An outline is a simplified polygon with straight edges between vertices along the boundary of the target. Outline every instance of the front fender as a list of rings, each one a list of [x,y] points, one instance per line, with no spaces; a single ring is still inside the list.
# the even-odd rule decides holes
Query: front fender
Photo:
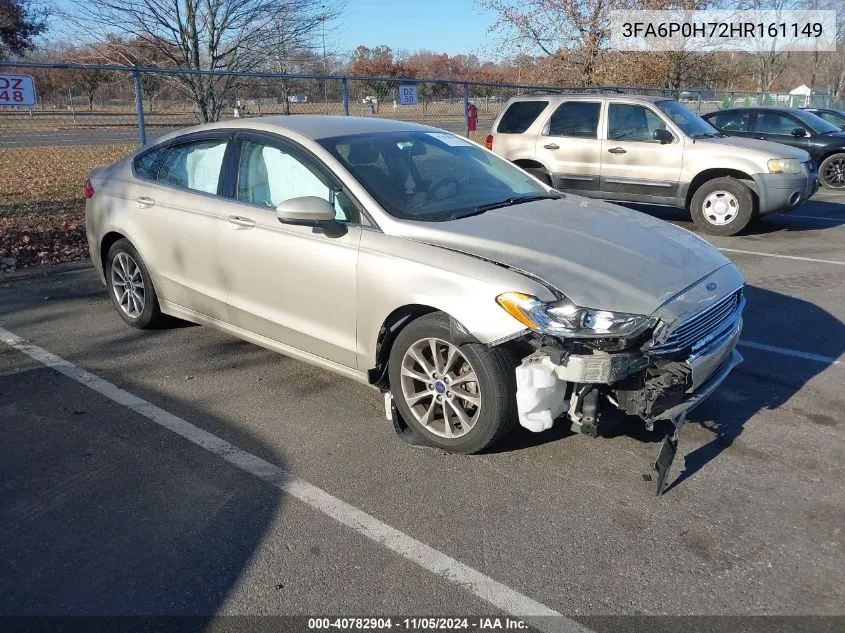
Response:
[[[373,231],[363,231],[359,254],[357,274],[358,293],[357,318],[357,339],[358,369],[364,371],[376,366],[376,353],[379,331],[390,314],[402,307],[412,305],[427,306],[446,313],[459,323],[480,343],[489,343],[521,332],[525,327],[501,308],[495,301],[496,296],[506,291],[517,291],[536,296],[545,301],[555,300],[554,294],[540,282],[494,263],[453,251]]]

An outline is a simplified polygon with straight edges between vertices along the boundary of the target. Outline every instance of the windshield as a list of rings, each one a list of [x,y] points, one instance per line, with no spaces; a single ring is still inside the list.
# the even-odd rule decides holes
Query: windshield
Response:
[[[791,110],[791,113],[803,123],[817,133],[841,132],[841,129],[813,113],[803,110],[799,110]]]
[[[492,208],[511,205],[537,198],[558,198],[560,194],[551,192],[519,168],[460,137],[447,132],[402,131],[389,133],[366,134],[320,139],[319,143],[345,166],[360,183],[381,205],[390,214],[401,219],[424,221],[443,221],[480,213]]]
[[[707,135],[721,135],[720,132],[699,116],[688,109],[677,101],[673,100],[665,100],[656,102],[656,106],[665,114],[686,134],[691,137]]]

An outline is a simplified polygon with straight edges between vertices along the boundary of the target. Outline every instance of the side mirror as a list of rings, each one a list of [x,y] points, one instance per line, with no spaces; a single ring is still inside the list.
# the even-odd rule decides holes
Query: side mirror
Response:
[[[673,143],[674,137],[671,132],[666,129],[662,128],[654,129],[653,136],[653,140],[661,142],[659,143],[664,144]]]
[[[305,196],[290,199],[280,203],[276,208],[276,214],[279,221],[283,223],[298,224],[314,224],[336,220],[335,208],[325,199],[314,196]]]
[[[794,128],[791,133],[791,135],[797,138],[802,138],[806,136],[806,131],[802,128]]]

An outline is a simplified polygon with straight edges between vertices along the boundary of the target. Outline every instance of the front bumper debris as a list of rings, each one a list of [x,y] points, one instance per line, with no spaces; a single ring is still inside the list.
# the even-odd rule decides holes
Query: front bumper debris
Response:
[[[656,495],[661,495],[665,491],[669,473],[677,451],[679,433],[690,411],[707,398],[719,386],[735,367],[743,361],[741,354],[732,348],[729,358],[723,362],[719,368],[693,395],[680,405],[665,412],[666,418],[671,420],[674,428],[664,439],[653,468],[656,472]]]
[[[623,352],[595,352],[591,354],[571,354],[566,352],[550,355],[547,348],[538,349],[524,359],[515,371],[517,387],[516,399],[520,425],[535,433],[550,429],[558,418],[566,414],[574,432],[595,435],[611,423],[602,422],[602,410],[611,406],[620,413],[639,416],[652,431],[657,420],[669,420],[674,427],[664,440],[654,468],[657,472],[657,493],[662,495],[677,450],[678,434],[690,412],[712,394],[743,358],[736,350],[743,321],[737,316],[714,338],[709,338],[706,346],[685,358],[650,356],[647,351]],[[741,313],[741,303],[736,314]]]

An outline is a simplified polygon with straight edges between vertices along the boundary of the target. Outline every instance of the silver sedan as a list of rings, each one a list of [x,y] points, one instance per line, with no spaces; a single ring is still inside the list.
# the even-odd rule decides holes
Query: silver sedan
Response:
[[[649,426],[662,417],[677,422],[717,386],[741,358],[734,349],[740,332],[744,280],[736,267],[713,247],[684,229],[614,205],[558,192],[475,143],[442,130],[404,122],[349,117],[297,116],[228,121],[176,132],[109,167],[93,171],[87,185],[86,227],[92,258],[122,319],[135,327],[153,327],[165,314],[215,327],[241,338],[382,389],[393,423],[427,444],[467,454],[486,449],[519,423],[540,432],[562,418],[576,431],[596,435],[609,408],[641,418]]]

